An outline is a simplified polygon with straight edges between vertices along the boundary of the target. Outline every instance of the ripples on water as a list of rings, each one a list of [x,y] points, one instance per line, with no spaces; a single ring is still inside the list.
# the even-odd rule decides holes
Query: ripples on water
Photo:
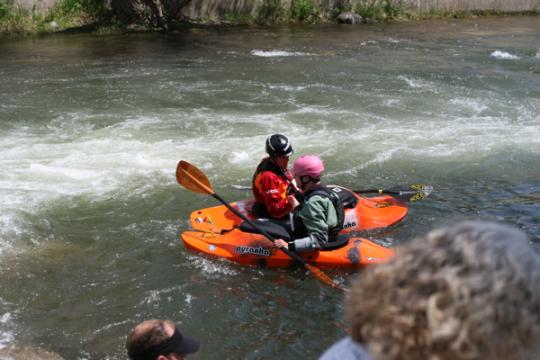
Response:
[[[140,320],[151,317],[177,319],[187,331],[204,339],[201,358],[315,358],[343,333],[341,295],[320,285],[302,270],[275,270],[248,268],[187,253],[176,236],[188,227],[187,218],[191,210],[216,204],[212,198],[186,192],[175,184],[174,169],[179,158],[194,162],[208,174],[217,192],[231,200],[250,196],[233,185],[248,185],[268,134],[281,131],[291,137],[297,154],[318,153],[327,162],[328,181],[359,189],[425,182],[436,188],[430,199],[412,205],[409,217],[397,227],[372,236],[394,246],[449,220],[479,217],[512,223],[528,233],[534,246],[540,251],[540,171],[540,67],[538,18],[523,17],[446,22],[430,22],[352,27],[332,26],[272,29],[195,30],[171,35],[81,36],[58,36],[0,41],[0,198],[0,284],[0,347],[12,344],[39,346],[58,352],[68,359],[123,359],[125,335]],[[352,274],[333,271],[331,275],[348,284]]]

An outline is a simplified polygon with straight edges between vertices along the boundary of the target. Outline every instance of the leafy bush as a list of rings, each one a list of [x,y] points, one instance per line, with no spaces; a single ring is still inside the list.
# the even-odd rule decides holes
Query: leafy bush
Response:
[[[395,18],[403,14],[403,5],[402,0],[367,0],[369,1],[364,1],[357,7],[356,12],[360,15],[366,18],[377,19],[379,20],[391,18]]]
[[[285,11],[281,2],[281,0],[263,0],[263,3],[259,12],[257,19],[257,23],[276,23],[283,19],[285,14]]]
[[[248,14],[241,13],[237,13],[229,12],[231,13],[226,13],[224,16],[224,20],[229,23],[234,24],[252,24],[253,22],[253,18]]]
[[[6,3],[0,2],[0,20],[7,18],[10,12],[10,9]]]
[[[59,11],[63,13],[65,15],[71,15],[78,14],[82,11],[83,11],[85,6],[84,2],[86,2],[83,0],[63,0],[59,5]]]
[[[315,6],[314,8],[313,0],[293,0],[291,4],[290,12],[291,14],[291,18],[300,21],[304,21],[310,17],[314,12]]]
[[[42,24],[41,28],[50,30],[49,23],[55,21],[59,29],[64,29],[80,27],[82,26],[99,22],[104,24],[108,19],[108,12],[104,5],[104,1],[88,0],[60,0],[55,5],[43,19],[41,19]]]
[[[28,33],[34,31],[36,27],[32,19],[31,15],[29,11],[18,7],[14,7],[11,3],[8,4],[4,3],[0,3],[0,34],[5,33]]]
[[[51,16],[58,17],[77,17],[84,16],[84,17],[97,19],[104,15],[106,11],[103,1],[87,0],[62,0],[57,2],[54,8],[49,12],[49,19]]]

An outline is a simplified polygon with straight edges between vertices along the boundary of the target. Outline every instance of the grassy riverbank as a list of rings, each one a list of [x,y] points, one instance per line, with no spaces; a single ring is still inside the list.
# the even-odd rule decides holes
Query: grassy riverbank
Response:
[[[45,14],[41,14],[15,6],[12,1],[8,0],[5,4],[0,2],[0,34],[37,34],[48,33],[71,29],[78,29],[92,31],[103,31],[113,24],[113,16],[99,1],[73,0],[64,0],[58,3],[49,11]]]
[[[320,23],[335,22],[338,15],[344,12],[350,12],[360,15],[367,22],[421,20],[425,19],[462,18],[481,16],[503,16],[509,14],[497,11],[441,11],[437,10],[423,11],[416,11],[409,8],[405,8],[402,1],[375,0],[363,2],[359,5],[352,5],[351,1],[338,1],[332,10],[324,9],[312,0],[295,0],[290,3],[290,7],[285,7],[281,0],[264,0],[261,7],[256,15],[239,12],[230,12],[225,14],[220,18],[205,18],[192,20],[192,23],[203,25],[270,25],[288,23]],[[14,6],[14,0],[8,0],[0,3],[0,34],[38,34],[62,31],[77,31],[101,33],[121,32],[135,30],[151,31],[157,29],[146,23],[125,24],[117,20],[112,10],[107,8],[103,2],[88,0],[63,0],[59,2],[46,14],[41,14]],[[522,13],[512,13],[512,15],[538,15],[537,11]],[[171,20],[168,27],[172,28],[180,24]]]

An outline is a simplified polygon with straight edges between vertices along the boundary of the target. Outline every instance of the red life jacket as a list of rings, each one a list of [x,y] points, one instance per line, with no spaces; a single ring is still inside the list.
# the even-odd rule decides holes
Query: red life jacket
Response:
[[[255,172],[252,181],[252,189],[255,201],[253,212],[256,216],[263,217],[282,218],[290,212],[291,208],[287,200],[287,195],[291,193],[292,189],[292,177],[288,170],[279,168],[269,157],[262,160]]]

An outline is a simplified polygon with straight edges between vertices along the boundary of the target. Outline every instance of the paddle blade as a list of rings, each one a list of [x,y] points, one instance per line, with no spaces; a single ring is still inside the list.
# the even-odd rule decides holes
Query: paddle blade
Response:
[[[414,184],[407,187],[408,188],[398,187],[392,188],[388,190],[380,190],[379,193],[383,193],[390,194],[399,200],[404,201],[408,201],[413,202],[421,200],[425,198],[430,195],[433,189],[431,185],[418,184]]]
[[[429,196],[433,190],[433,188],[431,185],[417,184],[413,184],[412,186],[411,184],[411,189],[416,190],[416,194],[413,195],[409,200],[412,202],[416,201],[421,200]]]
[[[334,281],[320,269],[314,266],[304,262],[304,266],[318,279],[324,283],[332,287],[342,291],[345,292],[346,290],[342,285]]]
[[[178,183],[182,186],[189,190],[194,192],[207,194],[211,195],[215,194],[208,179],[204,173],[196,167],[188,162],[181,159],[178,164],[176,170],[176,178]]]

